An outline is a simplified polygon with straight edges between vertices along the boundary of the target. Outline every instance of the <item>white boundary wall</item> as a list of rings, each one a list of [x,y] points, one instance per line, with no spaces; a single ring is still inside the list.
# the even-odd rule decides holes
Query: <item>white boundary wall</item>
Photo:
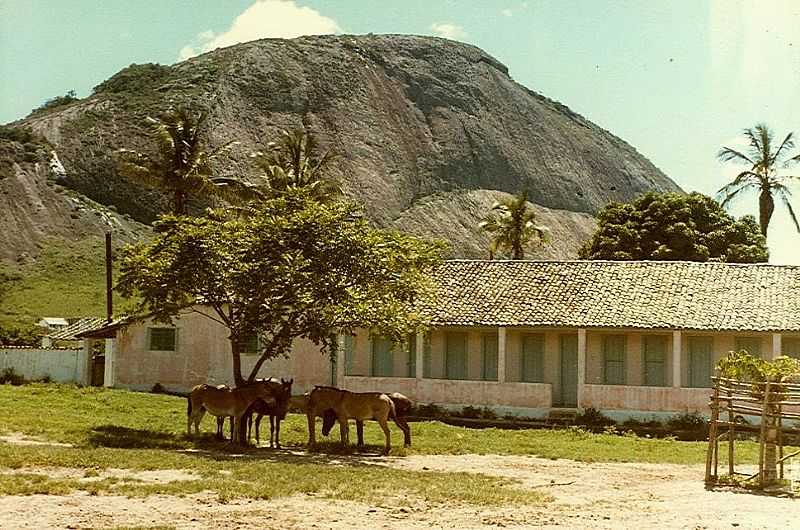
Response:
[[[0,371],[10,368],[27,380],[41,379],[48,375],[54,382],[87,384],[87,364],[86,353],[81,349],[52,349],[30,348],[6,348],[0,347]]]

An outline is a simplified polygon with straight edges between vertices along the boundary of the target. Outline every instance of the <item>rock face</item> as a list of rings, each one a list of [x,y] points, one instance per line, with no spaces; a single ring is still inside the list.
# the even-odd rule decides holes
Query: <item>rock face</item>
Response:
[[[525,189],[554,233],[553,245],[540,251],[540,257],[571,258],[593,228],[591,214],[611,200],[628,200],[647,190],[675,190],[679,187],[628,144],[563,106],[512,81],[506,67],[476,47],[437,38],[391,35],[362,36],[315,36],[289,40],[267,39],[218,50],[172,66],[132,65],[97,87],[90,98],[26,118],[22,123],[48,139],[54,146],[66,170],[65,185],[141,221],[150,221],[163,205],[162,199],[117,175],[109,154],[120,147],[147,148],[142,119],[174,105],[193,104],[211,109],[206,136],[211,146],[232,140],[241,142],[216,167],[218,174],[252,175],[256,170],[249,162],[249,154],[277,135],[278,129],[303,127],[315,134],[324,148],[336,153],[332,172],[343,184],[346,194],[362,203],[374,223],[450,240],[458,257],[484,256],[487,240],[475,227],[497,197]]]

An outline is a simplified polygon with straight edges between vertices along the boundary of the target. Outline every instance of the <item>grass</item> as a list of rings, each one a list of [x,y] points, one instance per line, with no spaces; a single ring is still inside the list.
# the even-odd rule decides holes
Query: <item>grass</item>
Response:
[[[99,238],[90,237],[77,242],[70,242],[58,239],[50,239],[42,247],[41,253],[36,262],[7,272],[8,280],[0,289],[0,327],[10,327],[29,326],[44,316],[80,317],[105,315],[105,272],[104,241]],[[116,294],[114,300],[115,308],[119,308],[124,301]]]
[[[518,489],[514,481],[477,474],[405,471],[382,466],[375,459],[382,442],[382,434],[372,421],[365,426],[369,455],[343,451],[334,439],[320,444],[319,452],[307,453],[304,447],[307,437],[305,418],[292,413],[282,425],[281,440],[288,451],[275,451],[264,448],[239,448],[214,440],[210,418],[202,423],[206,434],[197,439],[186,437],[186,399],[172,396],[50,384],[33,384],[21,386],[0,385],[0,415],[4,431],[17,432],[39,439],[71,444],[75,447],[0,443],[0,469],[14,469],[13,474],[0,474],[0,494],[61,493],[78,489],[94,494],[114,493],[137,496],[159,493],[181,495],[214,490],[222,500],[237,498],[267,498],[295,494],[310,494],[331,498],[377,502],[402,493],[436,503],[457,502],[479,505],[544,503],[548,498],[542,492]],[[414,448],[401,449],[399,429],[393,428],[394,455],[421,454],[489,454],[534,455],[547,458],[565,458],[588,462],[644,462],[700,465],[705,460],[706,443],[588,433],[578,429],[552,430],[529,430],[467,429],[431,421],[412,424]],[[197,479],[158,483],[102,476],[102,471],[110,467],[131,470],[187,470],[197,474]],[[738,442],[737,457],[740,463],[757,461],[756,443]],[[82,471],[83,476],[68,478],[48,477],[40,468],[65,468]]]

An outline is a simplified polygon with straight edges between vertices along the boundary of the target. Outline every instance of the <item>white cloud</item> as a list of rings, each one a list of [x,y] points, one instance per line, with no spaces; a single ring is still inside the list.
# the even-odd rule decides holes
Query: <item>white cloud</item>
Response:
[[[264,38],[292,38],[305,35],[331,34],[342,31],[336,21],[309,7],[300,7],[292,0],[256,0],[256,2],[236,17],[229,29],[223,33],[217,34],[210,30],[199,33],[193,42],[180,49],[179,58],[183,60],[222,47]]]
[[[504,16],[508,17],[512,17],[513,16],[513,12],[511,9],[507,8],[500,11]]]
[[[463,40],[468,35],[463,28],[455,24],[445,22],[445,23],[433,23],[430,28],[434,35],[444,38],[455,40]]]

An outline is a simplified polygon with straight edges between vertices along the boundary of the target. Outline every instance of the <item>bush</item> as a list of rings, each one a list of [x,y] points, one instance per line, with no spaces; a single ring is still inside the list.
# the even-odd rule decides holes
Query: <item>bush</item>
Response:
[[[70,90],[63,96],[57,96],[46,101],[40,106],[33,110],[34,113],[49,110],[70,104],[79,100],[74,90]]]
[[[33,144],[40,143],[42,139],[32,132],[31,128],[24,127],[0,126],[0,139],[3,139],[24,144]]]
[[[691,438],[697,440],[702,440],[706,438],[708,434],[708,421],[697,413],[686,413],[677,415],[669,419],[666,424],[667,428],[673,431],[679,431],[692,434]]]
[[[575,424],[588,427],[598,428],[602,428],[616,425],[615,421],[610,418],[597,409],[591,407],[586,409],[581,413],[578,414],[575,419]]]
[[[413,415],[421,417],[438,418],[445,416],[446,414],[444,410],[436,405],[432,404],[420,404],[416,405],[413,411]]]
[[[18,326],[4,328],[0,326],[0,345],[9,346],[39,346],[43,330],[33,325],[24,327],[16,327]]]
[[[171,71],[170,66],[165,66],[155,63],[147,63],[145,64],[132,64],[119,72],[107,80],[94,87],[93,92],[128,93],[154,89],[168,77]]]
[[[17,386],[21,385],[25,382],[22,376],[16,373],[13,367],[9,367],[4,369],[2,373],[0,373],[0,384],[11,384]]]

